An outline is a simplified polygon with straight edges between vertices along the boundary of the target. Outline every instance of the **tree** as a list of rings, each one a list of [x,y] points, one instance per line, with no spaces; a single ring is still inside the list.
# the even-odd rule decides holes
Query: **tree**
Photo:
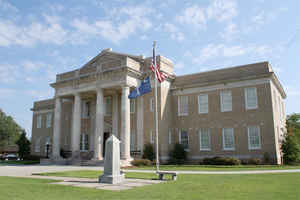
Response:
[[[21,127],[17,124],[11,116],[7,116],[0,108],[0,147],[5,147],[9,145],[13,145],[17,141],[20,136],[21,131]]]
[[[21,135],[17,142],[15,143],[18,145],[19,149],[18,153],[20,158],[22,159],[27,156],[30,155],[30,141],[27,139],[25,130],[23,130]]]
[[[283,154],[283,160],[285,164],[289,164],[293,163],[298,162],[300,161],[300,115],[298,114],[292,114],[287,116],[286,125],[287,132],[283,141],[281,147]]]
[[[154,150],[152,144],[146,144],[144,150],[143,156],[142,157],[143,159],[147,159],[153,161],[155,157]]]

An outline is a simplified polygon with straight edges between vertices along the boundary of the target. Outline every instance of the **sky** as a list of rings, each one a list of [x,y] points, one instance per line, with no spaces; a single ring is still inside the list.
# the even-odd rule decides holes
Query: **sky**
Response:
[[[162,1],[136,0],[70,0],[66,1],[54,0],[49,1],[27,0],[0,0],[0,108],[6,113],[11,116],[31,135],[33,101],[54,97],[54,91],[48,84],[55,82],[56,74],[79,68],[104,49],[109,48],[117,52],[139,55],[151,56],[153,40],[157,40],[157,53],[173,60],[176,75],[180,75],[264,61],[269,61],[287,93],[286,106],[287,114],[296,112],[300,113],[300,68],[298,59],[300,51],[300,0],[253,0],[249,1],[241,0],[166,0]]]

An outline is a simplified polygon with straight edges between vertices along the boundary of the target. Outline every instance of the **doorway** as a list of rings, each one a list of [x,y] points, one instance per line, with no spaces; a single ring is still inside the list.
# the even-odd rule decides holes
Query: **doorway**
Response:
[[[109,138],[110,134],[109,132],[104,132],[103,139],[103,152],[102,150],[103,154],[102,156],[105,157],[105,148],[106,140]]]

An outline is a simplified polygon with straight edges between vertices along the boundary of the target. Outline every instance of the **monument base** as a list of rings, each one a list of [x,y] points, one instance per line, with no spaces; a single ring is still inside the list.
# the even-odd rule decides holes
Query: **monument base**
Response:
[[[125,174],[123,173],[119,175],[105,175],[105,174],[101,176],[99,176],[99,183],[103,183],[116,184],[123,182],[125,179]]]

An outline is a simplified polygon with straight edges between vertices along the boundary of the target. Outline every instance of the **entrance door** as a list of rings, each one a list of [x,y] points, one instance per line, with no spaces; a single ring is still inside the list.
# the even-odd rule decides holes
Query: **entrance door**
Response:
[[[104,132],[103,139],[103,152],[102,150],[103,154],[103,158],[105,155],[105,148],[106,140],[109,138],[110,134],[109,132]]]

